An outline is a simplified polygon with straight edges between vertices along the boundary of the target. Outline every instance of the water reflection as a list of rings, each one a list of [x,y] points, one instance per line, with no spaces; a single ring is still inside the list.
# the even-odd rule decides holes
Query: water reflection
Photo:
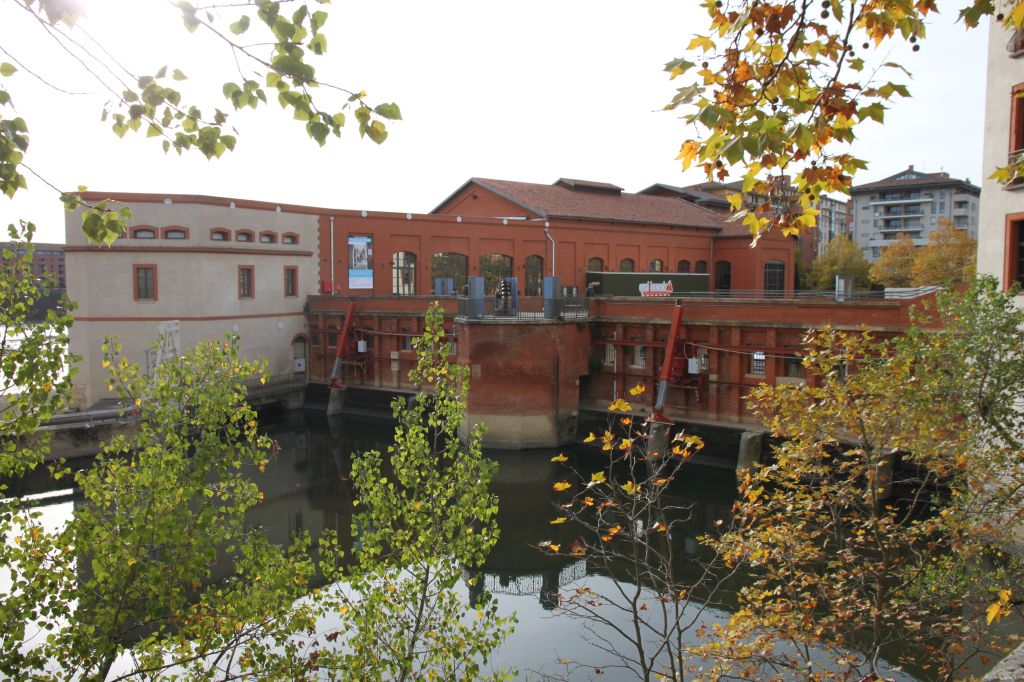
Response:
[[[566,617],[557,607],[565,594],[586,585],[600,592],[615,590],[613,578],[599,562],[541,552],[535,545],[544,538],[567,546],[581,531],[570,523],[551,525],[557,498],[551,484],[566,477],[567,464],[586,476],[602,467],[603,455],[597,450],[581,447],[564,451],[570,460],[564,465],[549,461],[556,451],[498,452],[487,453],[500,464],[491,488],[499,499],[500,539],[477,574],[466,578],[466,592],[487,590],[497,595],[500,615],[516,614],[519,620],[515,633],[496,655],[493,666],[517,668],[524,679],[566,673],[558,659],[586,661],[590,666],[604,668],[618,662],[614,655],[591,647],[586,624]],[[354,454],[371,449],[385,450],[392,437],[393,423],[384,419],[330,417],[292,412],[262,414],[263,429],[280,445],[263,474],[251,468],[263,491],[263,502],[252,509],[245,519],[248,525],[261,528],[273,542],[286,546],[295,532],[307,531],[315,541],[326,529],[337,532],[342,549],[349,550],[353,541],[351,530],[355,499],[350,470]],[[687,521],[675,529],[672,537],[681,558],[677,566],[680,582],[693,583],[700,568],[698,537],[714,531],[719,521],[727,521],[736,493],[734,472],[686,466],[672,483],[667,493],[670,504],[689,506]],[[58,491],[33,503],[46,509],[48,517],[70,514],[72,505],[82,500],[66,488],[67,480],[56,483],[39,473],[15,483],[14,494],[29,495]],[[724,621],[734,607],[738,585],[735,578],[716,593],[713,604],[700,615],[705,624]]]

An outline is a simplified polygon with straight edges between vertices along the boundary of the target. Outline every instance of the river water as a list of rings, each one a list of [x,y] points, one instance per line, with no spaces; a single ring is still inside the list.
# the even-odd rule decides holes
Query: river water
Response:
[[[583,558],[555,557],[535,547],[543,538],[567,544],[577,531],[568,524],[553,526],[548,522],[557,515],[553,482],[566,478],[566,465],[549,461],[557,451],[488,452],[500,464],[492,489],[499,499],[500,540],[482,568],[483,586],[497,596],[501,614],[515,613],[519,621],[514,632],[492,661],[492,666],[518,669],[520,679],[566,678],[565,659],[586,664],[571,671],[570,679],[592,679],[598,667],[604,673],[600,679],[631,679],[631,675],[615,668],[616,656],[595,648],[583,622],[568,617],[557,607],[560,596],[584,586],[600,591],[615,589],[611,578]],[[353,454],[370,449],[386,449],[393,427],[389,420],[343,418],[297,412],[262,414],[263,428],[281,447],[259,479],[265,501],[252,510],[248,523],[264,527],[271,540],[285,545],[294,531],[306,530],[315,538],[325,529],[338,529],[340,538],[349,537],[354,497],[349,476]],[[674,504],[690,504],[690,521],[671,537],[685,562],[700,552],[697,536],[713,531],[718,520],[727,521],[736,492],[735,475],[732,471],[694,467],[684,468],[668,490]],[[33,497],[50,527],[58,527],[81,500],[74,490],[39,473],[12,485],[13,494]],[[740,581],[727,582],[700,618],[707,624],[727,619]],[[577,470],[597,469],[602,456],[597,451],[584,448],[564,450]],[[893,670],[893,679],[914,680],[913,675]]]

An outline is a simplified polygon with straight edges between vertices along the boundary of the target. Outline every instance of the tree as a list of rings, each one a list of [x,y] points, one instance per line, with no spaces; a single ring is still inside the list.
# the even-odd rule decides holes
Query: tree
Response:
[[[805,363],[822,380],[806,385],[761,386],[751,397],[759,413],[781,441],[772,460],[743,478],[733,528],[720,538],[707,539],[731,562],[741,562],[755,571],[755,582],[741,592],[740,607],[704,650],[718,660],[717,672],[756,672],[761,679],[798,672],[810,679],[859,679],[870,673],[882,675],[881,658],[915,644],[925,660],[908,660],[920,678],[947,679],[974,657],[1001,650],[987,626],[1009,606],[1011,588],[984,614],[992,594],[1022,578],[1022,561],[1003,557],[1000,549],[1024,510],[1020,474],[1024,456],[1024,417],[1014,407],[1024,374],[1024,344],[1018,334],[1024,315],[990,278],[963,294],[941,294],[936,305],[914,317],[920,325],[895,341],[876,341],[869,333],[853,334],[826,330],[810,335]]]
[[[107,680],[143,676],[159,679],[175,669],[197,679],[229,679],[236,675],[298,679],[307,663],[291,636],[313,626],[313,610],[292,603],[304,594],[313,570],[304,536],[287,550],[270,544],[259,530],[245,527],[243,515],[263,498],[248,473],[265,465],[271,443],[259,434],[254,410],[246,404],[244,379],[259,371],[257,366],[239,361],[234,341],[200,343],[186,357],[165,359],[150,379],[120,356],[116,344],[108,343],[105,362],[111,367],[111,385],[138,417],[137,431],[109,442],[92,467],[74,476],[84,498],[62,530],[45,531],[38,514],[5,500],[2,510],[0,535],[16,539],[0,546],[0,560],[11,576],[12,587],[0,607],[5,627],[0,636],[0,670],[13,678]],[[58,467],[53,475],[67,475]]]
[[[879,258],[871,265],[870,274],[871,281],[886,287],[906,287],[911,286],[913,265],[918,256],[918,251],[909,235],[901,232],[895,243],[883,248]]]
[[[869,284],[869,276],[870,266],[863,256],[857,244],[847,237],[839,236],[831,240],[827,246],[824,254],[814,260],[806,279],[812,289],[833,289],[836,275],[852,275],[856,286],[866,288]]]
[[[497,617],[494,596],[476,589],[471,604],[455,590],[464,573],[480,567],[498,539],[497,498],[487,489],[497,466],[482,455],[483,426],[472,426],[464,442],[459,437],[468,395],[470,367],[450,364],[451,345],[445,338],[442,309],[436,303],[427,311],[424,335],[413,342],[418,361],[409,378],[420,391],[411,402],[397,397],[392,406],[397,423],[394,446],[389,446],[387,462],[377,450],[363,453],[355,460],[352,473],[362,511],[353,520],[353,536],[358,539],[352,570],[340,569],[341,549],[330,537],[321,543],[322,569],[327,579],[341,581],[339,591],[324,602],[341,620],[340,628],[326,635],[328,640],[338,639],[342,647],[318,652],[315,658],[317,667],[341,674],[344,679],[403,680],[478,680],[488,657],[509,632],[515,617]]]
[[[956,228],[948,219],[941,219],[939,229],[929,234],[929,243],[921,249],[914,261],[911,269],[913,286],[935,285],[950,285],[973,281],[976,269],[977,242],[964,230]]]
[[[77,0],[17,0],[11,4],[28,13],[44,35],[82,66],[82,77],[109,98],[101,113],[117,137],[136,132],[160,140],[164,152],[197,151],[211,159],[233,150],[237,142],[227,108],[237,111],[268,104],[268,94],[305,126],[306,133],[321,146],[332,136],[339,136],[349,113],[355,117],[361,134],[379,144],[387,138],[386,121],[402,118],[395,103],[369,104],[363,91],[345,89],[319,80],[315,64],[327,51],[325,0],[229,2],[196,3],[186,0],[176,3],[184,31],[209,38],[224,49],[226,62],[235,64],[240,79],[223,83],[217,106],[180,88],[188,76],[170,63],[150,74],[138,72],[117,53],[117,46],[98,43],[90,32]],[[50,83],[45,65],[28,65],[4,50],[12,61],[0,64],[0,182],[0,192],[10,197],[27,185],[26,174],[40,175],[40,170],[27,167],[24,160],[30,142],[30,125],[16,113],[18,77],[33,77]],[[91,240],[108,245],[126,229],[131,211],[101,201],[84,212],[83,229]],[[61,194],[68,211],[83,205],[76,194]]]
[[[8,226],[11,247],[4,247],[0,261],[0,479],[19,476],[39,464],[46,446],[46,438],[36,430],[56,411],[66,404],[70,389],[72,359],[67,349],[73,306],[64,299],[59,309],[48,311],[43,323],[29,323],[27,318],[49,281],[39,281],[33,276],[31,265],[34,248],[31,243],[35,228],[32,223],[22,222],[19,227]],[[0,482],[0,499],[5,488]]]
[[[609,580],[571,590],[559,599],[557,610],[582,621],[590,643],[598,650],[617,658],[619,663],[597,667],[579,661],[562,661],[567,667],[617,673],[617,679],[629,674],[641,680],[684,679],[694,662],[692,644],[722,584],[734,572],[722,569],[713,555],[698,560],[683,555],[678,536],[693,533],[686,527],[692,520],[691,506],[674,498],[670,489],[686,461],[703,446],[701,440],[680,430],[666,446],[659,445],[651,421],[630,416],[631,405],[621,398],[609,406],[610,414],[621,413],[600,436],[591,433],[583,442],[600,444],[596,468],[583,461],[578,469],[567,464],[568,478],[553,485],[559,495],[556,517],[549,522],[567,533],[562,541],[541,540],[537,547],[549,554],[586,559],[588,572],[604,574]],[[629,390],[633,396],[642,394],[642,385]],[[568,462],[566,455],[560,454],[551,461]]]
[[[808,2],[732,0],[706,0],[703,4],[711,20],[706,32],[693,38],[687,48],[693,54],[669,62],[664,69],[674,78],[687,78],[666,109],[687,108],[684,120],[698,131],[681,145],[679,156],[685,170],[695,162],[701,164],[709,180],[726,178],[732,165],[743,170],[743,191],[777,197],[783,175],[795,176],[801,199],[787,211],[742,211],[742,192],[729,197],[754,237],[769,229],[779,229],[787,235],[815,226],[815,200],[824,193],[849,191],[853,175],[867,164],[848,151],[857,127],[871,120],[883,123],[886,109],[895,98],[911,96],[899,74],[908,75],[901,64],[884,61],[891,44],[905,40],[912,44],[924,37],[926,21],[937,8],[934,2],[893,0],[865,3],[854,0],[835,0],[818,6]],[[966,27],[976,27],[982,17],[992,15],[1010,29],[1024,28],[1024,1],[1012,0],[1000,6],[988,0],[967,0],[959,14]],[[1024,174],[1024,165],[1019,161],[992,173],[999,182],[1007,183]]]

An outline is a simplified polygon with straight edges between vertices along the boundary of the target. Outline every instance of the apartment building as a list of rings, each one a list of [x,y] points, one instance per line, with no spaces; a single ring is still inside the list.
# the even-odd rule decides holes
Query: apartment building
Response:
[[[1020,159],[1024,152],[1024,74],[1024,30],[1009,31],[1000,22],[992,21],[990,26],[983,160],[986,176],[993,169]],[[980,216],[978,259],[978,271],[998,277],[1005,289],[1017,282],[1024,287],[1024,180],[1018,180],[1006,186],[986,177],[982,184],[983,207]]]
[[[823,254],[828,244],[835,236],[848,234],[850,227],[850,209],[848,201],[823,195],[815,206],[819,211],[817,221],[813,229],[802,232],[797,241],[801,248],[801,268],[809,269],[814,259]],[[721,213],[732,213],[727,196],[742,191],[742,182],[708,182],[682,187],[663,184],[654,184],[639,193],[663,196],[675,196],[707,209]],[[763,204],[771,200],[778,209],[787,209],[798,201],[798,190],[787,181],[781,191],[771,198],[751,192],[744,192],[744,206],[749,208]]]
[[[938,229],[942,219],[950,221],[955,227],[965,230],[974,239],[978,239],[978,232],[981,188],[965,180],[951,178],[947,172],[924,173],[910,165],[907,169],[881,180],[853,187],[851,191],[854,223],[851,227],[853,237],[868,261],[872,262],[878,259],[883,248],[890,245],[903,233],[909,234],[916,247],[927,245],[930,234]]]
[[[63,244],[33,242],[34,249],[31,270],[33,277],[39,280],[49,279],[57,289],[66,289],[65,257]],[[15,250],[15,245],[11,241],[0,244],[1,248]]]

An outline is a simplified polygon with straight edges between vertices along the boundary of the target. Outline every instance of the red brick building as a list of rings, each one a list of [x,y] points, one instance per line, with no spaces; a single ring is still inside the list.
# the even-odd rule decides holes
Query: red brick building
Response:
[[[469,276],[484,275],[491,286],[501,276],[518,276],[522,295],[538,296],[543,275],[558,275],[562,286],[584,290],[586,271],[708,272],[714,289],[763,292],[766,283],[780,291],[793,290],[794,242],[772,232],[761,239],[756,249],[750,249],[750,235],[743,226],[727,222],[724,216],[675,197],[629,194],[614,185],[563,178],[551,185],[473,178],[453,193],[429,215],[323,210],[320,220],[320,255],[322,292],[361,295],[420,295],[433,292],[435,278],[452,278],[456,294]]]

